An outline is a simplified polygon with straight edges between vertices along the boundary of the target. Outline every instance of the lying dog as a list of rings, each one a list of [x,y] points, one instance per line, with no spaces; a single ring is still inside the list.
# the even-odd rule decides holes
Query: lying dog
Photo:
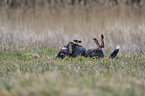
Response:
[[[79,44],[83,41],[76,39],[74,40],[69,42],[66,46],[65,45],[57,55],[56,57],[58,58],[62,58],[62,59],[66,56],[70,57],[74,57],[81,56],[93,58],[102,58],[104,57],[104,53],[103,48],[105,47],[104,44],[104,37],[101,33],[101,46],[99,43],[97,39],[95,38],[93,38],[94,42],[96,43],[97,47],[92,49],[88,49],[88,50],[86,49],[82,46]],[[119,51],[119,47],[120,49],[119,45],[110,55],[109,58],[115,58],[117,55]]]

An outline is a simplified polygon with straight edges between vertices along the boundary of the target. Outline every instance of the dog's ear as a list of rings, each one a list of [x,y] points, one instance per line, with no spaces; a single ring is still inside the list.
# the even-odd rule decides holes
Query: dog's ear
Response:
[[[73,41],[77,43],[81,43],[82,41],[79,39],[74,39]]]
[[[72,40],[77,43],[79,41],[76,39]]]
[[[82,40],[78,40],[78,43],[82,43]]]

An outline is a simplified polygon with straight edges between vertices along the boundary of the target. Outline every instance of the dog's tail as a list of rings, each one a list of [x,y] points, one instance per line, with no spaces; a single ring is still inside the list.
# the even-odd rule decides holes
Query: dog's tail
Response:
[[[119,44],[110,55],[109,58],[115,58],[117,55],[119,51],[120,47]]]

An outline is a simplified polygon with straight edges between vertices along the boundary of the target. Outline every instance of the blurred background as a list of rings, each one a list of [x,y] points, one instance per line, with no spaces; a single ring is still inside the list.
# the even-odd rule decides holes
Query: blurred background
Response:
[[[47,46],[51,48],[60,48],[66,44],[73,39],[78,38],[82,40],[82,44],[85,48],[89,48],[95,46],[95,44],[91,38],[97,37],[100,42],[100,33],[104,34],[105,38],[105,49],[114,49],[117,45],[121,45],[121,51],[126,52],[130,50],[137,51],[145,51],[145,0],[0,0],[0,47],[18,46],[20,45],[29,46],[34,45],[43,46]]]

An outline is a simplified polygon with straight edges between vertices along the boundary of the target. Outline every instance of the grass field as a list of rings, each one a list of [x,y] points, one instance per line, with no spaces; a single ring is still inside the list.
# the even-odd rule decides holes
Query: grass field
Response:
[[[47,8],[35,9],[0,9],[0,78],[0,96],[68,96],[137,96],[145,96],[145,27],[145,8],[138,9],[126,6],[112,7],[107,6],[101,7],[97,6],[89,9],[80,7],[81,8],[56,9]],[[80,38],[83,42],[84,48],[89,48],[95,46],[95,44],[92,39],[93,37],[97,37],[100,41],[99,37],[101,33],[105,35],[105,58],[96,60],[88,58],[81,57],[73,58],[56,59],[55,56],[63,45],[67,44],[67,42],[75,38]],[[108,56],[114,49],[118,45],[122,46],[118,55],[115,59],[109,59]]]
[[[132,54],[128,55],[120,53],[116,59],[110,59],[106,56],[105,58],[97,60],[87,58],[79,57],[74,59],[66,58],[64,60],[55,58],[55,54],[59,51],[54,49],[50,49],[46,47],[29,47],[23,46],[25,47],[21,47],[10,49],[12,48],[6,49],[2,49],[0,52],[0,89],[0,93],[3,96],[7,96],[11,95],[16,96],[30,96],[34,95],[38,96],[42,95],[53,96],[75,96],[73,95],[80,96],[97,96],[95,95],[104,96],[104,95],[111,96],[144,96],[145,94],[145,74],[144,76],[145,70],[144,71],[145,65],[144,66],[145,61],[145,54]],[[110,55],[107,52],[106,55]]]

